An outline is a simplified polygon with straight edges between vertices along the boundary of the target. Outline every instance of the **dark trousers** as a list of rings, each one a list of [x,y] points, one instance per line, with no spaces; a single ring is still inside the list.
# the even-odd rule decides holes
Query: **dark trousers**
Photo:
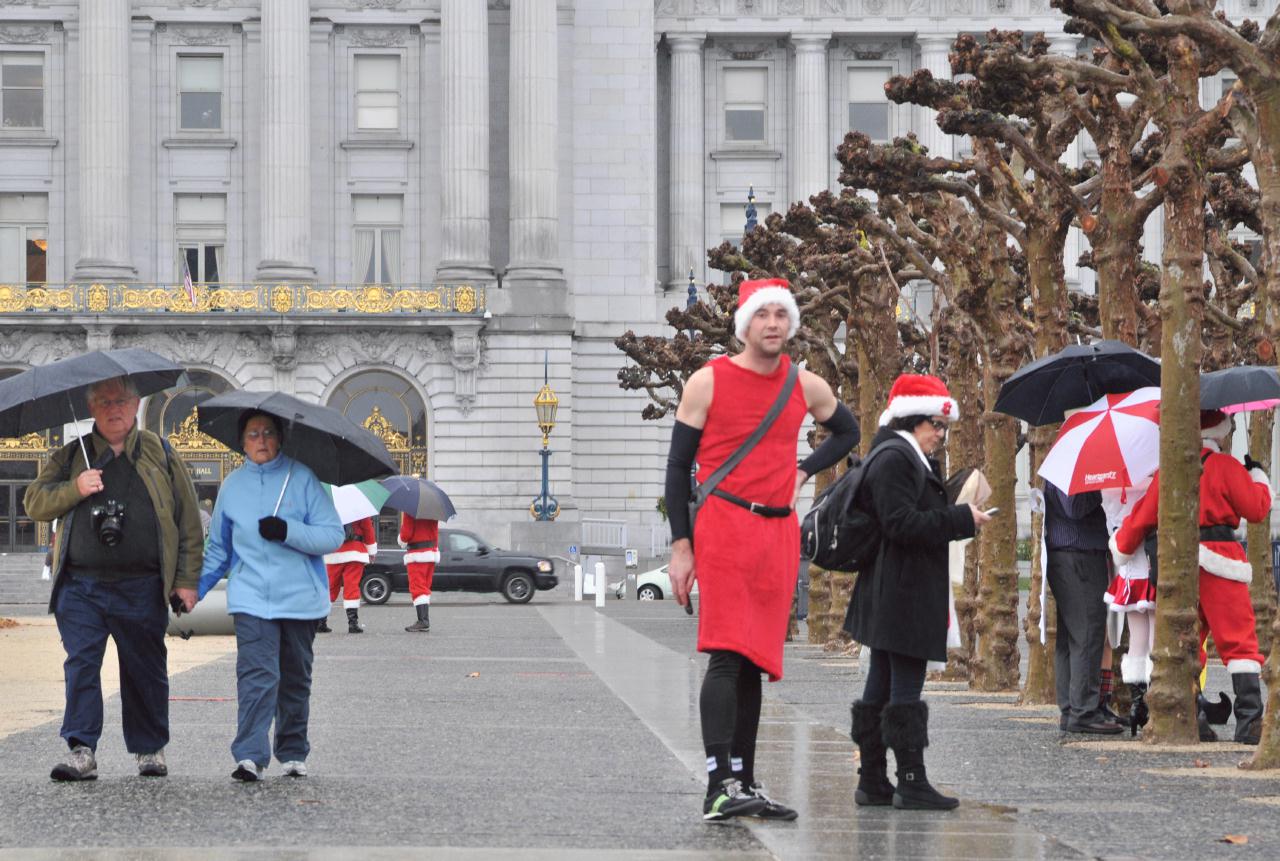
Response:
[[[309,702],[316,620],[264,619],[247,614],[234,614],[237,643],[237,665],[238,727],[230,751],[237,762],[248,759],[264,769],[271,760],[270,730],[273,719],[275,723],[275,756],[280,762],[305,761],[310,749],[308,738]]]
[[[103,707],[101,671],[108,635],[115,641],[119,665],[123,733],[128,753],[151,753],[161,750],[169,741],[167,651],[164,639],[168,620],[161,576],[154,575],[111,582],[67,577],[60,585],[54,616],[66,654],[64,669],[66,706],[60,735],[71,746],[82,744],[96,750],[103,728]]]
[[[880,649],[872,649],[862,699],[864,703],[875,705],[910,703],[920,701],[926,674],[927,660]]]
[[[1100,662],[1104,647],[1106,608],[1103,597],[1108,585],[1107,559],[1105,552],[1082,552],[1050,549],[1048,553],[1047,577],[1057,608],[1057,629],[1055,653],[1056,698],[1060,709],[1069,721],[1083,721],[1095,717],[1099,708]]]

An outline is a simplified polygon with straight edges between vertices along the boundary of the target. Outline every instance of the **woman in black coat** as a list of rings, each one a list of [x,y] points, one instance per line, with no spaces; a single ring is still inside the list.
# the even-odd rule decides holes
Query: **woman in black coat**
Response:
[[[870,649],[870,665],[862,698],[852,704],[852,737],[861,751],[860,777],[855,799],[860,805],[889,805],[905,809],[953,809],[959,800],[941,795],[927,782],[922,749],[927,746],[928,708],[921,698],[927,661],[945,661],[949,608],[948,542],[974,536],[976,527],[990,518],[974,506],[948,504],[939,464],[930,456],[943,441],[950,421],[958,417],[958,408],[940,379],[910,373],[895,381],[855,504],[873,514],[881,529],[881,546],[872,570],[858,574],[844,627],[857,642]],[[897,789],[887,778],[887,748],[894,750],[898,781]]]

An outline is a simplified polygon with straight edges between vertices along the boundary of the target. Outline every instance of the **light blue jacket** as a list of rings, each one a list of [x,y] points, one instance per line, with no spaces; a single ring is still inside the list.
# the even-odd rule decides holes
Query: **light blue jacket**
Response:
[[[230,474],[222,484],[213,513],[198,590],[201,599],[224,577],[228,577],[227,604],[229,614],[244,613],[266,619],[319,619],[329,612],[328,581],[322,555],[339,547],[343,540],[343,527],[331,499],[310,468],[282,454],[262,466],[249,460]],[[259,519],[272,515],[287,476],[289,480],[277,515],[288,523],[285,542],[266,541],[259,533]]]

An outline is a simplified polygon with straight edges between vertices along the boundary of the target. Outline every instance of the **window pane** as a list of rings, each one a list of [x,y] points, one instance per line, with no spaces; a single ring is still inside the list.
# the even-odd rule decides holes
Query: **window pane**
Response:
[[[178,277],[183,278],[189,273],[192,282],[200,282],[199,257],[200,250],[197,246],[181,249],[181,253],[185,258],[187,273],[180,272]]]
[[[356,63],[356,90],[386,90],[399,91],[399,57],[392,55],[383,56],[373,55],[357,56]]]
[[[14,226],[0,226],[0,283],[7,284],[21,283],[25,269],[23,261],[22,228]]]
[[[849,104],[849,128],[867,134],[872,140],[879,141],[889,140],[889,110],[887,105],[883,103],[855,103]]]
[[[884,85],[891,76],[892,69],[888,67],[855,67],[848,70],[848,101],[854,102],[888,101],[884,91]]]
[[[181,129],[221,129],[220,111],[221,107],[221,94],[216,92],[209,93],[203,92],[184,92],[181,96]]]
[[[725,114],[726,140],[733,141],[764,141],[764,111],[760,109],[726,109]]]
[[[9,128],[38,128],[43,126],[43,89],[5,89],[3,93],[3,126]]]
[[[216,249],[215,246],[204,246],[204,275],[202,281],[205,283],[220,283],[220,274],[218,270]]]
[[[31,64],[17,64],[6,61],[4,65],[0,81],[5,88],[17,87],[30,88],[43,88],[43,63],[38,59]],[[40,59],[41,55],[32,55]]]
[[[206,195],[176,195],[176,216],[178,222],[195,222],[224,224],[226,215],[226,196],[216,194]]]
[[[26,246],[26,279],[28,283],[47,283],[47,252],[48,244],[46,236],[46,230],[42,228],[28,228]]]
[[[356,100],[357,114],[357,127],[361,129],[398,129],[398,115],[399,95],[394,92],[369,92],[357,94]]]
[[[353,212],[355,222],[361,224],[401,224],[403,198],[398,195],[353,195]]]
[[[222,92],[222,59],[218,57],[179,57],[180,91],[191,91]]]
[[[766,101],[767,70],[763,68],[732,68],[724,70],[724,103],[745,102],[762,103]]]

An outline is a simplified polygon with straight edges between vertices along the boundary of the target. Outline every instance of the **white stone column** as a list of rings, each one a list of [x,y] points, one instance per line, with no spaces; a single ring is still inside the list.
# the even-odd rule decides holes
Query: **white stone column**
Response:
[[[670,274],[669,289],[685,291],[690,268],[699,284],[705,282],[706,250],[704,199],[704,84],[702,48],[706,34],[668,34],[667,39],[671,54],[671,72],[670,215],[669,222]]]
[[[311,251],[310,162],[310,0],[273,0],[262,4],[261,27],[262,38],[261,197],[261,256],[256,277],[262,281],[304,281],[316,278],[316,270],[310,262]]]
[[[917,40],[921,53],[921,67],[929,70],[935,79],[949,81],[952,77],[950,63],[948,55],[957,35],[944,33],[918,34]],[[917,133],[918,138],[932,156],[950,158],[954,156],[953,137],[942,132],[936,125],[936,111],[926,107],[919,107]]]
[[[79,195],[80,255],[74,270],[77,281],[108,281],[136,279],[136,269],[130,264],[130,198],[129,167],[132,145],[129,124],[130,103],[129,84],[131,20],[129,0],[80,0],[79,137]]]
[[[510,16],[509,157],[510,186],[509,263],[503,283],[526,281],[562,281],[563,272],[559,259],[558,174],[558,19],[555,0],[525,0],[511,5]]]
[[[790,38],[795,50],[794,129],[790,200],[807,202],[809,196],[828,188],[831,164],[834,150],[828,135],[828,116],[829,112],[826,49],[830,39],[830,34],[795,34]]]
[[[489,165],[489,76],[487,3],[474,0],[442,0],[441,5],[441,196],[442,250],[436,278],[442,281],[492,280],[494,276],[490,256]],[[513,139],[513,148],[521,144]]]

